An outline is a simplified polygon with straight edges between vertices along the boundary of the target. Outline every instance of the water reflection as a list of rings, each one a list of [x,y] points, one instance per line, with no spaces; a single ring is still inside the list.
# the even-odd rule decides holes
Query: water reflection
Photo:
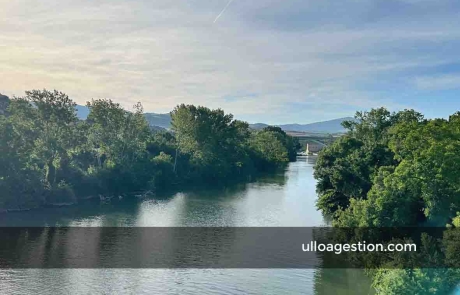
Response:
[[[39,210],[35,211],[0,215],[0,225],[7,226],[175,226],[318,226],[327,224],[320,212],[316,211],[315,202],[316,198],[315,187],[316,182],[313,178],[313,167],[316,157],[303,157],[283,171],[270,175],[262,176],[251,183],[240,184],[220,189],[209,189],[205,188],[160,194],[151,199],[139,200],[123,200],[107,204],[92,202],[75,207]],[[302,294],[371,294],[368,281],[361,271],[353,270],[272,270],[268,269],[256,270],[247,269],[243,270],[215,269],[208,270],[180,269],[167,270],[127,269],[72,269],[54,270],[39,269],[35,270],[0,270],[0,294],[114,294],[121,293],[144,294]],[[55,233],[55,238],[45,242],[40,235],[36,236],[37,242],[42,244],[35,256],[43,257],[43,251],[52,251],[59,236]],[[68,247],[72,247],[82,237],[74,236],[69,240]],[[123,251],[114,246],[112,251]]]
[[[316,294],[375,294],[374,289],[370,285],[368,279],[363,277],[363,271],[355,269],[320,269],[315,271],[314,289]]]
[[[326,295],[337,294],[346,295],[375,294],[366,286],[360,286],[360,271],[352,270],[342,277],[336,276],[332,279],[339,280],[339,284],[318,277],[315,270],[221,270],[217,269],[203,270],[170,270],[166,269],[150,270],[145,269],[139,270],[122,269],[118,270],[109,269],[103,270],[72,269],[56,270],[10,270],[0,272],[1,290],[3,294],[34,294],[38,295],[59,294],[275,294],[305,294]],[[344,284],[345,279],[349,282]],[[322,286],[317,288],[317,284]]]

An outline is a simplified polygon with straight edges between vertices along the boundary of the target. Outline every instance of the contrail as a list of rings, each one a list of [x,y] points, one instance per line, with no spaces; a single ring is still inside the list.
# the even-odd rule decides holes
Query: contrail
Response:
[[[216,23],[217,21],[222,15],[226,10],[228,7],[233,1],[234,0],[230,0],[224,8],[220,13],[215,19],[213,23]]]

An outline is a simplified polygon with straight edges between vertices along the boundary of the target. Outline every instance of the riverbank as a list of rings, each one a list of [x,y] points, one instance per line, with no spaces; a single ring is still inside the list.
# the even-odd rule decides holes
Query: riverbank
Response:
[[[284,165],[266,172],[260,172],[250,175],[236,177],[223,179],[209,183],[203,182],[194,182],[192,181],[172,184],[168,187],[164,187],[155,191],[150,190],[127,192],[119,194],[114,194],[82,196],[75,198],[75,201],[71,202],[46,202],[42,204],[35,204],[29,207],[15,208],[0,208],[0,214],[34,211],[44,209],[48,209],[78,206],[89,202],[96,203],[106,203],[114,201],[119,201],[123,199],[129,199],[138,200],[155,198],[157,196],[163,196],[177,193],[181,191],[199,191],[209,189],[215,190],[231,188],[256,182],[260,179],[270,179],[274,176],[284,172],[287,166]]]
[[[57,208],[44,208],[30,212],[18,212],[0,215],[0,225],[6,226],[26,227],[30,226],[111,227],[125,226],[140,227],[275,227],[324,226],[326,223],[321,213],[315,209],[316,196],[313,172],[314,159],[309,157],[290,163],[285,169],[261,176],[251,182],[237,184],[219,188],[206,188],[157,193],[153,198],[138,199],[134,198],[115,199],[111,202],[103,203],[96,199],[81,203],[77,206]],[[204,270],[194,269],[158,270],[136,269],[86,269],[80,270],[70,269],[50,270],[39,269],[35,270],[0,270],[1,289],[5,295],[16,293],[42,295],[53,293],[53,285],[71,290],[76,293],[119,293],[134,292],[140,294],[166,294],[170,293],[187,294],[215,294],[217,289],[221,293],[278,294],[306,294],[327,295],[331,294],[358,295],[373,294],[369,280],[361,270],[276,270],[266,269],[244,270]],[[71,245],[78,241],[53,239],[53,242],[49,240],[39,240],[45,249],[58,241],[65,245]],[[12,253],[12,255],[26,255],[23,253]],[[95,239],[95,249],[97,249],[97,239]],[[118,254],[123,256],[123,252],[119,250]]]

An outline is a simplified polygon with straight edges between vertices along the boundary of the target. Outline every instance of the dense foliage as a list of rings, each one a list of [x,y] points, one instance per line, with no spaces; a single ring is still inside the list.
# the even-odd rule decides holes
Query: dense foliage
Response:
[[[318,202],[319,208],[334,215],[335,225],[348,226],[402,226],[419,225],[426,222],[433,225],[446,225],[460,209],[460,117],[457,113],[447,120],[441,119],[427,120],[420,114],[413,111],[404,111],[391,114],[386,109],[378,109],[365,113],[357,113],[357,121],[344,123],[351,130],[344,136],[320,154],[315,170],[315,176],[318,180],[317,190],[320,196]]]
[[[454,114],[448,120],[442,119],[427,120],[419,113],[409,109],[394,114],[382,108],[362,113],[357,113],[355,121],[344,122],[344,126],[349,130],[342,138],[320,153],[315,170],[315,176],[318,180],[317,191],[319,195],[317,207],[333,217],[333,225],[343,227],[382,227],[405,226],[444,226],[451,223],[455,225],[457,212],[460,211],[460,113]],[[382,294],[444,294],[460,281],[459,272],[452,270],[408,270],[382,269],[374,273],[374,287]]]
[[[56,91],[27,91],[25,96],[8,100],[8,108],[0,114],[0,209],[22,209],[51,204],[62,204],[75,203],[80,199],[98,195],[111,196],[146,190],[157,190],[189,182],[214,183],[245,176],[282,165],[293,159],[298,147],[297,142],[278,128],[251,131],[247,123],[235,120],[231,114],[225,114],[221,109],[213,110],[203,107],[179,105],[172,113],[172,132],[162,131],[150,127],[143,114],[142,106],[137,103],[131,111],[126,111],[118,104],[106,99],[93,100],[87,103],[90,113],[84,122],[76,117],[76,105],[66,94]]]

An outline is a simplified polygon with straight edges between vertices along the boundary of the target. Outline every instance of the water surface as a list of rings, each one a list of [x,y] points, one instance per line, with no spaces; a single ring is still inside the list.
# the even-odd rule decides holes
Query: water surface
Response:
[[[303,157],[292,163],[284,170],[258,179],[252,183],[242,184],[220,189],[206,189],[162,194],[150,199],[136,200],[122,200],[105,204],[92,202],[74,207],[49,209],[0,215],[0,223],[4,226],[138,226],[142,227],[157,226],[254,226],[258,227],[277,226],[318,226],[327,225],[327,221],[315,207],[316,194],[313,173],[314,157]],[[35,269],[31,270],[0,270],[0,294],[7,294],[359,294],[373,294],[368,281],[361,270],[292,270],[250,269],[238,270],[216,269],[205,270],[189,269],[66,269],[54,270]]]

